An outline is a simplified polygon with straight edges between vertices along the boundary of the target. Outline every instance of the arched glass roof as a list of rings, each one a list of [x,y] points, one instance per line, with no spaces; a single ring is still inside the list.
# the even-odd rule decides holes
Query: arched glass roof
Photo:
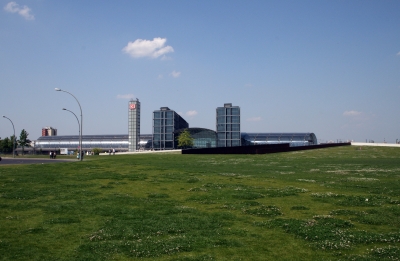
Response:
[[[128,141],[128,135],[124,134],[119,135],[82,135],[82,148],[90,150],[94,148],[107,149],[111,149],[113,148],[120,151],[124,151],[128,149],[129,142]],[[39,137],[35,143],[35,148],[50,149],[56,149],[60,148],[77,149],[79,146],[79,135],[66,135],[64,136],[43,136]],[[151,145],[152,134],[141,134],[139,144],[144,147],[150,141]]]
[[[246,145],[246,146],[250,145],[267,144],[288,143],[292,146],[300,146],[313,145],[317,145],[317,139],[315,133],[250,133],[242,132],[241,135],[242,141],[242,145]]]
[[[128,140],[128,135],[122,134],[124,135],[82,135],[82,139],[86,141],[90,141],[97,140],[95,141],[102,140]],[[42,136],[38,138],[38,141],[74,141],[79,140],[79,135],[66,135],[64,136]]]

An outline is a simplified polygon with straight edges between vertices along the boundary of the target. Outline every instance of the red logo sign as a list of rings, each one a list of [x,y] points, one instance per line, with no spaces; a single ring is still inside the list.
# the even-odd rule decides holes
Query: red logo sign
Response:
[[[132,111],[133,110],[136,108],[136,104],[130,104],[129,107]]]

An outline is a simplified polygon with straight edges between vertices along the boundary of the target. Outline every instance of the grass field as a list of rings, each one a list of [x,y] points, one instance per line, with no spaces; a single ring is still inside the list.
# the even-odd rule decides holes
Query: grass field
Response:
[[[0,166],[0,260],[178,260],[182,261],[223,260],[400,260],[400,148],[344,146],[340,147],[308,151],[261,155],[205,155],[149,154],[118,156],[98,156],[88,157],[82,162],[36,165]]]

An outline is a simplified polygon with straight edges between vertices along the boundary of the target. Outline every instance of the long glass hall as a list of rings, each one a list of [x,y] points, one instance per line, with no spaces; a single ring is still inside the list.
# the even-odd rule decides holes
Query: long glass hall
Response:
[[[129,142],[128,139],[128,135],[82,135],[82,149],[85,150],[90,151],[95,148],[98,148],[104,151],[115,149],[117,151],[128,151]],[[38,151],[40,150],[45,151],[57,151],[62,148],[65,148],[69,150],[79,150],[79,135],[67,135],[65,136],[43,136],[39,137],[35,144],[35,150]],[[140,136],[139,147],[142,149],[151,149],[152,134],[144,134]]]
[[[273,144],[288,143],[292,146],[301,146],[316,145],[318,144],[316,135],[313,133],[248,133],[242,132],[241,134],[242,142],[242,146],[256,145]]]

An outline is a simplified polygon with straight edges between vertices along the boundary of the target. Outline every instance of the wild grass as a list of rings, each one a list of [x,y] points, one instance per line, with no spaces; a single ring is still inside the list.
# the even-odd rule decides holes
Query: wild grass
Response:
[[[364,147],[362,151],[349,146],[309,151],[263,155],[205,155],[151,154],[116,156],[88,156],[86,161],[43,165],[0,165],[0,260],[178,260],[182,261],[217,260],[400,260],[400,150],[395,148]]]

